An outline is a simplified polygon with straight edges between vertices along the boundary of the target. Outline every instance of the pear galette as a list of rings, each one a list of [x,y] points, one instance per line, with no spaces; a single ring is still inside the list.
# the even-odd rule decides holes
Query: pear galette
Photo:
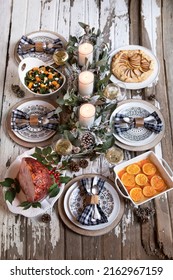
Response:
[[[121,50],[113,56],[112,61],[111,68],[112,72],[116,78],[124,82],[134,83],[141,82],[145,81],[152,73],[154,69],[154,62],[148,54],[147,54],[142,50]]]

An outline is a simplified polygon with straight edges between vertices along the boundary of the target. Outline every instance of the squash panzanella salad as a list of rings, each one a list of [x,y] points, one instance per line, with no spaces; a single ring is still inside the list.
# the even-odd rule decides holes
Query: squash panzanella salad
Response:
[[[63,82],[63,78],[62,75],[53,68],[48,66],[42,66],[38,67],[35,67],[30,70],[26,73],[25,81],[25,85],[32,91],[35,93],[42,94],[46,94],[51,93],[55,91],[61,86]]]

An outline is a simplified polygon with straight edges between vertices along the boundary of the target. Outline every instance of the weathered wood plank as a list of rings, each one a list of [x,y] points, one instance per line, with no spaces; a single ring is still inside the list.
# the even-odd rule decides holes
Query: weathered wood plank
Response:
[[[147,32],[142,35],[143,44],[152,49],[157,56],[159,60],[160,64],[160,69],[159,80],[156,85],[155,90],[156,97],[160,104],[161,110],[165,120],[166,126],[165,136],[162,141],[162,150],[163,156],[167,162],[172,164],[172,143],[170,125],[169,113],[167,105],[168,103],[166,90],[164,67],[164,56],[162,46],[162,29],[161,6],[161,1],[153,1],[148,5],[147,1],[142,1],[142,13],[144,22],[143,27]],[[160,251],[163,251],[166,257],[170,257],[172,249],[172,234],[169,228],[171,225],[169,210],[169,204],[167,200],[163,197],[155,200],[156,206],[156,216],[157,224],[158,240],[158,244],[156,244],[156,249],[159,244],[165,244],[160,247]],[[152,89],[145,93],[152,93]],[[167,150],[168,145],[171,150]],[[164,17],[166,22],[166,15],[165,17]],[[159,153],[161,154],[161,150]]]
[[[55,29],[55,25],[57,18],[57,13],[55,13],[59,5],[59,1],[55,0],[42,0],[44,1],[40,1],[41,7],[40,27],[41,30],[47,30],[54,31]]]
[[[59,8],[57,5],[57,10],[56,12],[58,16],[57,15],[57,20],[55,30],[60,34],[68,41],[70,33],[70,9],[71,9],[70,5],[70,1],[60,1],[59,6]]]
[[[130,44],[136,45],[140,45],[140,1],[133,0],[131,1],[130,2],[129,12],[130,22],[130,30],[129,28],[130,36]]]

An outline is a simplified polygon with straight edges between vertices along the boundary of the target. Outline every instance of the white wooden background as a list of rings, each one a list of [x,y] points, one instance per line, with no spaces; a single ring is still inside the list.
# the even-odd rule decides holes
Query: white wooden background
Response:
[[[104,39],[109,43],[111,50],[124,45],[133,44],[139,44],[149,48],[156,54],[160,62],[160,74],[156,86],[143,90],[140,94],[134,91],[127,93],[134,98],[141,97],[145,99],[152,93],[156,94],[166,123],[166,133],[161,145],[156,146],[157,153],[163,156],[173,169],[172,151],[173,147],[172,137],[173,115],[173,97],[172,86],[173,82],[172,73],[173,58],[172,45],[173,41],[172,24],[173,1],[149,0],[53,0],[0,0],[0,46],[1,52],[0,77],[1,134],[0,177],[2,181],[6,170],[16,157],[26,150],[11,140],[8,136],[4,126],[6,115],[10,107],[20,101],[11,90],[11,84],[19,84],[17,65],[14,58],[14,48],[17,41],[25,34],[39,30],[48,30],[57,32],[68,40],[69,35],[79,36],[83,33],[78,21],[88,23],[91,27],[100,28],[104,34]],[[56,206],[50,225],[45,224],[19,216],[15,216],[9,212],[1,194],[0,199],[0,259],[148,259],[156,258],[161,259],[173,258],[173,239],[172,235],[173,221],[173,193],[171,192],[166,196],[156,199],[149,205],[156,206],[156,217],[142,226],[134,219],[133,208],[128,201],[125,205],[125,212],[119,225],[108,234],[101,237],[82,237],[66,228],[59,218]],[[89,167],[88,171],[108,172],[102,161],[97,161],[93,167]]]

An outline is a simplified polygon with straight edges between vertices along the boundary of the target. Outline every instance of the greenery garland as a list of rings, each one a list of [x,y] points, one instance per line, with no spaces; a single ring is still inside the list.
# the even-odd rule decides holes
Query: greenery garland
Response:
[[[89,157],[91,161],[101,153],[105,153],[108,148],[112,147],[114,143],[114,139],[109,121],[110,116],[116,107],[116,103],[111,102],[111,100],[107,100],[104,95],[104,88],[108,85],[111,74],[110,75],[109,56],[108,54],[109,50],[108,46],[103,40],[103,36],[99,28],[96,32],[95,28],[91,28],[84,23],[79,22],[79,24],[83,29],[85,33],[80,37],[70,36],[67,46],[67,50],[69,57],[68,63],[66,63],[66,72],[68,76],[67,89],[57,100],[57,102],[61,109],[61,123],[59,126],[57,133],[56,138],[61,138],[68,139],[72,144],[74,148],[71,154],[65,157],[68,160],[74,157]],[[88,70],[94,73],[94,93],[89,98],[85,98],[79,95],[78,90],[78,76],[80,72],[85,70]],[[92,127],[88,129],[81,127],[78,118],[78,112],[80,105],[87,102],[92,103],[96,108],[96,116],[95,121]],[[92,64],[87,63],[82,67],[78,65],[78,48],[79,44],[86,41],[92,42],[94,49],[94,58]],[[91,139],[93,135],[93,143],[87,146],[82,144],[82,137],[87,135]]]

